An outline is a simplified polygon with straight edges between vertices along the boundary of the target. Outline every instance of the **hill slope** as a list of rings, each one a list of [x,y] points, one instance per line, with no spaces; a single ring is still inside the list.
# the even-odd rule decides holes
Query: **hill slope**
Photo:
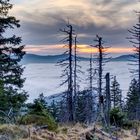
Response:
[[[44,56],[32,54],[26,54],[23,58],[21,62],[22,64],[37,63],[56,63],[60,60],[64,59],[68,57],[68,55],[64,54],[66,55],[48,55]],[[111,61],[130,61],[128,60],[132,59],[132,55],[128,54],[129,55],[122,55],[118,57],[112,58]],[[83,57],[78,57],[78,60],[83,61],[89,61],[89,58]],[[96,58],[93,58],[93,60],[96,60]]]

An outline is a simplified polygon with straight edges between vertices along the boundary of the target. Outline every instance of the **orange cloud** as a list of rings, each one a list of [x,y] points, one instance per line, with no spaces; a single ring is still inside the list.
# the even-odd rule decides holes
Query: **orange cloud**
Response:
[[[111,53],[132,53],[133,52],[133,48],[119,47],[115,47],[113,48],[108,48],[106,51],[106,52]],[[82,45],[81,47],[80,45],[78,51],[82,53],[92,53],[90,52],[95,53],[96,53],[99,51],[95,48],[90,48],[92,47]]]
[[[109,47],[108,52],[113,53],[129,53],[133,52],[133,48],[125,48],[121,47],[123,48],[110,48]]]
[[[49,53],[50,55],[50,53],[55,54],[53,53],[63,52],[63,49],[65,49],[63,44],[59,44],[57,45],[27,45],[24,50],[29,53],[47,53],[45,54]],[[95,48],[93,48],[88,45],[80,44],[82,45],[78,45],[78,53],[87,54],[92,53],[90,52],[94,53],[96,53],[99,51]],[[111,53],[131,53],[133,52],[133,48],[123,47],[115,47],[113,48],[108,48],[106,51],[106,52]]]

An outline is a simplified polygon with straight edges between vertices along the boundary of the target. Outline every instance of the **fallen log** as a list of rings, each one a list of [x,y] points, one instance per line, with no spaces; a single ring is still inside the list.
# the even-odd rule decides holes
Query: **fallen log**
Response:
[[[89,138],[90,134],[92,138],[95,134],[95,136],[98,135],[99,136],[100,134],[100,137],[105,137],[109,140],[109,139],[112,140],[112,139],[115,140],[113,139],[117,140],[115,139],[117,138],[111,135],[106,132],[103,132],[105,131],[98,129],[100,128],[95,127],[95,125],[94,125],[90,127],[85,129],[86,130],[82,130],[81,133],[80,131],[78,135],[81,137],[84,136],[88,136]]]

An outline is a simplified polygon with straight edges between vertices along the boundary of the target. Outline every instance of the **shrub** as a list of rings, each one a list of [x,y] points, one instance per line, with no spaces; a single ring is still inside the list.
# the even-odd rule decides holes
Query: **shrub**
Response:
[[[38,99],[35,99],[33,103],[28,105],[28,114],[25,114],[27,115],[23,116],[21,120],[19,120],[20,124],[28,125],[32,124],[33,125],[39,125],[37,126],[43,125],[47,125],[49,130],[51,130],[55,131],[57,128],[57,124],[54,119],[50,114],[48,111],[48,110],[45,103],[44,96],[42,95],[40,95]]]
[[[110,121],[111,125],[120,126],[122,126],[125,120],[125,113],[123,112],[118,108],[113,108],[110,112]]]
[[[134,120],[127,120],[123,122],[123,128],[128,129],[136,128],[140,127],[140,121]]]
[[[57,124],[53,118],[49,115],[43,116],[43,115],[29,114],[27,115],[25,115],[20,122],[21,124],[28,125],[39,125],[37,126],[43,125],[47,125],[48,126],[48,130],[50,130],[55,131],[57,128]]]

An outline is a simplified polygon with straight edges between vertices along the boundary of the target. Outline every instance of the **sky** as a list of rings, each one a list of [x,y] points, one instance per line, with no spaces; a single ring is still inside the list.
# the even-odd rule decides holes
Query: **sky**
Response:
[[[114,53],[132,53],[132,46],[126,38],[129,36],[128,30],[137,22],[137,17],[133,10],[140,10],[140,0],[10,0],[14,5],[13,9],[10,12],[10,14],[16,16],[21,22],[21,28],[15,31],[17,35],[21,36],[23,40],[23,44],[26,44],[25,50],[29,53],[42,54],[42,55],[62,53],[64,49],[61,41],[65,37],[63,33],[60,32],[60,29],[63,29],[68,22],[73,25],[73,27],[78,35],[78,39],[79,53],[86,54],[90,53],[89,45],[94,45],[95,44],[94,40],[97,34],[103,37],[106,46],[113,48],[108,51]]]

